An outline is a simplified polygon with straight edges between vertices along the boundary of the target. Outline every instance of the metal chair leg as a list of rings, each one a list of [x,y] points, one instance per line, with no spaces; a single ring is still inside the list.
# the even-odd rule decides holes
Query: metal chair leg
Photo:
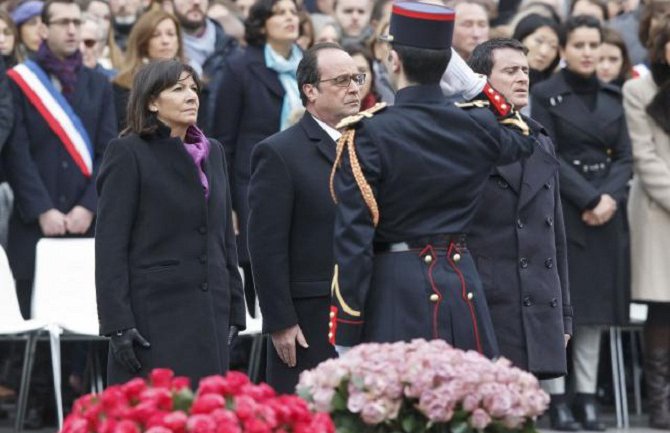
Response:
[[[618,368],[620,392],[622,397],[621,402],[622,416],[623,428],[629,428],[628,397],[626,383],[625,364],[623,354],[622,328],[618,327],[616,329],[617,354],[618,362],[617,361]]]
[[[61,430],[63,425],[63,404],[62,399],[61,368],[60,337],[62,331],[59,327],[55,326],[49,329],[52,362],[53,382],[55,391],[56,407],[58,416],[59,430]]]
[[[264,340],[263,334],[257,334],[253,336],[248,369],[248,374],[252,382],[257,383],[259,377],[262,351]]]
[[[613,383],[615,398],[616,417],[617,423],[617,428],[622,428],[623,424],[622,409],[620,386],[620,381],[617,352],[616,327],[609,327],[610,344],[611,366],[612,371]]]
[[[639,331],[634,328],[631,332],[631,352],[633,372],[633,385],[634,389],[635,411],[636,415],[642,415],[642,408],[641,385],[642,371],[639,351],[638,348],[638,335]]]
[[[15,432],[20,433],[23,431],[24,424],[27,407],[30,383],[34,361],[37,338],[37,332],[28,334],[25,348],[19,396],[17,403],[17,413],[15,423]]]

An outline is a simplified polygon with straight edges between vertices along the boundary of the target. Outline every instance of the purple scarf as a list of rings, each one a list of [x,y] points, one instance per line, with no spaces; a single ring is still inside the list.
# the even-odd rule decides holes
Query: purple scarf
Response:
[[[201,184],[205,192],[205,197],[209,198],[209,186],[207,177],[203,169],[203,162],[208,157],[210,149],[210,145],[209,141],[201,130],[195,126],[190,126],[186,131],[184,143],[186,150],[193,160],[196,166]]]
[[[48,47],[46,42],[42,42],[36,54],[35,60],[47,73],[56,77],[60,83],[62,87],[61,93],[69,100],[73,94],[76,86],[77,78],[77,74],[82,65],[82,56],[79,50],[65,59],[59,59]]]

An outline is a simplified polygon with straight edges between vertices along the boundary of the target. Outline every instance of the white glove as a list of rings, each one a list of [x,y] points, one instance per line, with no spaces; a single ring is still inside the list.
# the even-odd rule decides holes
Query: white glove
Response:
[[[462,96],[465,100],[469,100],[481,93],[487,82],[485,75],[476,74],[467,64],[453,48],[451,48],[452,54],[448,65],[441,79],[440,84],[442,91],[445,96]]]
[[[335,349],[339,356],[342,356],[346,354],[351,348],[351,347],[335,345]]]

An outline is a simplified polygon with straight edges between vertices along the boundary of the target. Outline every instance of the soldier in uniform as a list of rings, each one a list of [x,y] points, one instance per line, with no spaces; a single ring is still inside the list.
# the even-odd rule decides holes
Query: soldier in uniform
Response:
[[[510,162],[532,153],[536,141],[527,126],[494,89],[487,85],[482,90],[487,100],[477,100],[459,107],[447,103],[440,89],[440,79],[452,55],[450,48],[455,13],[445,6],[401,1],[393,6],[385,64],[397,93],[394,107],[377,107],[343,123],[349,125],[339,142],[332,183],[334,197],[337,202],[334,235],[335,266],[331,289],[330,336],[339,351],[362,342],[388,342],[440,338],[459,348],[476,350],[488,356],[497,356],[498,349],[482,287],[473,261],[466,247],[466,234],[475,215],[478,199],[494,166]],[[502,127],[499,122],[513,124],[515,128]]]

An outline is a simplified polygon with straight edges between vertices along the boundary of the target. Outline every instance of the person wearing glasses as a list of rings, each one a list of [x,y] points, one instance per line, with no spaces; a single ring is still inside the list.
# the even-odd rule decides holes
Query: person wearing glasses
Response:
[[[358,71],[355,61],[337,43],[320,43],[307,50],[297,69],[297,80],[306,113],[297,124],[256,144],[252,155],[249,194],[249,249],[254,279],[263,315],[264,332],[270,334],[267,358],[267,382],[280,393],[293,393],[301,371],[313,368],[321,362],[337,355],[327,339],[332,261],[332,239],[334,206],[328,190],[328,180],[335,155],[336,142],[341,134],[335,127],[344,117],[358,113],[366,76]]]
[[[9,224],[7,253],[16,283],[16,288],[22,314],[29,319],[35,260],[35,246],[41,237],[92,237],[97,203],[94,180],[107,143],[117,134],[111,86],[106,77],[84,66],[80,50],[82,17],[79,5],[73,0],[47,0],[42,10],[42,31],[44,39],[33,59],[24,61],[8,71],[15,123],[1,157],[7,179],[15,195],[15,201]]]
[[[238,252],[240,264],[244,271],[246,299],[252,313],[255,301],[249,255],[247,247],[248,189],[250,177],[250,163],[252,150],[258,142],[290,126],[290,120],[295,111],[302,109],[296,78],[297,66],[302,57],[302,52],[296,42],[299,36],[299,19],[296,3],[292,0],[259,0],[252,6],[245,24],[245,36],[248,46],[245,51],[232,54],[224,67],[214,112],[212,134],[223,144],[230,167],[229,174],[231,178],[233,207],[238,222]]]
[[[104,30],[99,19],[91,14],[84,13],[82,21],[80,50],[82,53],[84,65],[106,76],[111,79],[116,74],[115,70],[105,68],[100,62],[104,48]]]

